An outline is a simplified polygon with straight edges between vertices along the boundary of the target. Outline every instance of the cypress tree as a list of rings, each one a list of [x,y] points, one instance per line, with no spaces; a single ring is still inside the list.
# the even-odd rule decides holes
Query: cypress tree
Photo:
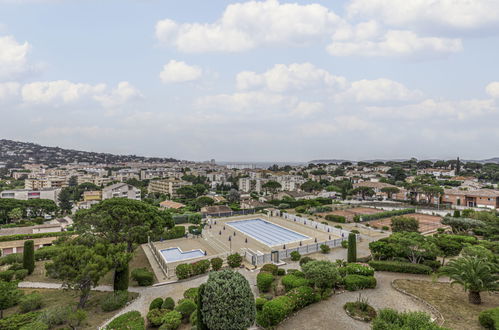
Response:
[[[197,306],[197,315],[196,330],[208,330],[207,326],[206,325],[203,321],[202,311],[202,297],[204,292],[205,286],[205,284],[202,284],[199,288],[198,290],[197,301],[196,300]]]
[[[357,257],[356,240],[356,236],[354,233],[350,233],[348,237],[348,248],[347,261],[348,263],[355,262],[357,261]]]
[[[126,264],[120,267],[116,268],[114,273],[113,290],[116,291],[124,291],[128,289],[129,283],[129,266],[127,262]]]
[[[27,240],[24,242],[23,257],[23,268],[27,270],[28,270],[28,274],[32,274],[35,268],[34,251],[34,241],[32,240]]]

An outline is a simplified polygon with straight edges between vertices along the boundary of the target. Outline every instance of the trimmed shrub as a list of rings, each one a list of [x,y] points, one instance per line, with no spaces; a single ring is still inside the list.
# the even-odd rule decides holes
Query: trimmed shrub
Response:
[[[190,288],[185,291],[184,292],[183,294],[184,298],[189,299],[193,300],[191,301],[196,301],[197,299],[199,288],[195,287],[194,288]]]
[[[210,261],[208,260],[201,260],[191,264],[192,266],[192,276],[203,274],[207,272],[210,267]]]
[[[176,226],[172,228],[168,230],[167,230],[163,233],[164,239],[169,240],[167,239],[172,239],[181,238],[185,236],[185,227],[183,226]]]
[[[308,263],[302,267],[303,272],[305,275],[306,279],[308,279],[313,286],[319,289],[323,292],[327,289],[333,288],[341,278],[336,264],[332,262],[324,260],[319,261],[317,260]]]
[[[356,234],[350,233],[348,237],[348,245],[347,258],[347,262],[352,263],[352,262],[356,262],[357,258],[356,238]]]
[[[289,291],[295,288],[309,285],[309,280],[308,280],[303,277],[296,276],[295,274],[289,274],[282,277],[281,280],[282,285],[285,287],[286,291]]]
[[[415,213],[415,209],[413,208],[407,208],[409,209],[404,209],[388,211],[385,211],[377,213],[361,215],[360,217],[362,221],[368,221],[397,216],[408,214]]]
[[[434,271],[438,270],[442,265],[440,261],[434,260],[425,260],[421,263],[429,267]]]
[[[9,282],[13,280],[15,273],[15,271],[13,270],[8,270],[0,272],[0,280],[7,282]]]
[[[260,272],[267,272],[272,274],[273,275],[277,275],[278,270],[278,266],[277,266],[273,264],[264,264],[260,270]]]
[[[346,218],[344,216],[329,214],[331,215],[326,215],[325,218],[326,220],[339,223],[344,223],[346,222]]]
[[[374,270],[372,267],[354,263],[350,263],[343,267],[345,274],[352,275],[373,276],[374,274]]]
[[[175,306],[175,302],[172,297],[169,297],[165,298],[163,303],[161,307],[161,308],[170,310],[174,310]]]
[[[19,270],[24,269],[23,264],[19,263],[16,263],[12,264],[9,268],[8,266],[8,270],[12,270],[16,271]]]
[[[330,253],[331,248],[327,245],[325,244],[321,244],[323,245],[320,245],[321,252],[324,254],[326,254]]]
[[[264,298],[260,297],[258,297],[257,299],[256,297],[255,303],[256,309],[257,311],[261,311],[261,310],[263,306],[268,300]]]
[[[28,274],[28,270],[24,269],[20,269],[15,271],[15,279],[18,280],[23,280]]]
[[[367,288],[375,288],[377,283],[375,278],[373,276],[369,276],[355,275],[351,274],[353,275],[347,275],[344,279],[345,288],[350,291],[354,291]]]
[[[33,311],[41,308],[42,306],[42,295],[37,292],[33,292],[33,293],[26,295],[25,295],[20,299],[19,304],[20,309],[22,313],[25,313]]]
[[[23,268],[27,269],[28,270],[28,274],[30,274],[34,271],[35,267],[34,248],[34,241],[32,240],[27,240],[24,242],[23,257]]]
[[[346,248],[344,249],[348,248],[348,242],[347,240],[343,240],[342,242],[341,240],[341,244],[342,248]]]
[[[128,292],[126,291],[116,291],[106,295],[102,300],[100,304],[101,308],[104,312],[107,312],[114,311],[125,306],[128,300]]]
[[[141,315],[139,311],[131,311],[114,318],[105,329],[108,330],[145,330],[145,324],[144,320]]]
[[[292,299],[294,305],[294,309],[297,310],[301,309],[311,304],[320,300],[320,296],[317,295],[311,287],[306,286],[303,286],[292,289],[285,295]]]
[[[377,271],[384,271],[405,273],[420,274],[427,274],[427,275],[432,273],[432,269],[428,266],[420,264],[415,264],[407,262],[391,261],[377,261],[371,260],[373,261],[369,261],[369,265]]]
[[[185,279],[190,277],[193,273],[193,269],[192,264],[180,264],[176,266],[175,271],[177,278],[181,280],[181,279]]]
[[[189,319],[189,323],[194,326],[196,325],[197,321],[197,310],[196,310],[190,315]]]
[[[279,268],[277,272],[277,275],[280,276],[284,276],[286,274],[286,270],[285,269]]]
[[[154,282],[154,274],[145,268],[135,268],[131,273],[131,278],[137,282],[139,286],[149,286],[153,284]]]
[[[311,261],[312,261],[316,260],[312,258],[307,256],[305,256],[301,258],[299,262],[300,266],[302,266]]]
[[[482,311],[479,315],[479,321],[482,326],[487,329],[499,329],[499,307],[495,307],[497,308],[494,308]]]
[[[211,259],[211,266],[214,271],[216,271],[220,270],[223,264],[223,260],[220,258],[216,257],[216,258]]]
[[[233,254],[232,254],[227,257],[227,261],[228,265],[232,268],[237,268],[241,266],[242,261],[242,257],[239,253],[235,253]]]
[[[177,329],[180,325],[181,324],[182,316],[179,312],[175,311],[170,311],[165,314],[163,318],[163,324],[161,325],[159,329],[162,330],[173,330]]]
[[[193,300],[189,299],[184,299],[180,301],[179,302],[175,309],[177,312],[181,313],[183,319],[186,320],[189,318],[193,311],[195,311],[197,307],[196,303]]]
[[[148,312],[146,317],[148,321],[149,324],[153,327],[158,327],[163,324],[163,319],[166,314],[169,310],[161,309],[153,309]]]
[[[297,251],[292,251],[290,254],[291,260],[294,261],[299,261],[301,258],[301,254]]]
[[[372,323],[372,330],[400,329],[413,329],[436,330],[445,330],[445,328],[439,326],[432,322],[430,315],[423,312],[400,312],[390,309],[380,309],[377,316]]]
[[[290,297],[286,296],[280,296],[269,301],[264,304],[261,312],[258,313],[257,318],[257,324],[265,328],[275,326],[285,319],[289,315],[291,314],[294,309],[293,301]]]
[[[149,306],[149,311],[155,309],[161,309],[164,302],[162,298],[160,297],[159,297],[152,300]]]
[[[274,280],[274,276],[270,273],[264,272],[260,272],[257,276],[257,286],[260,292],[267,292],[269,291]]]

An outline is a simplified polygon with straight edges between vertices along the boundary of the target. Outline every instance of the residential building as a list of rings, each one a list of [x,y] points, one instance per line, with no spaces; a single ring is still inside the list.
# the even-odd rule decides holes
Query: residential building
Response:
[[[84,191],[83,196],[83,200],[87,202],[90,201],[98,201],[102,200],[102,191],[101,191],[95,190],[97,191]]]
[[[456,206],[476,207],[480,207],[496,209],[499,208],[499,190],[489,189],[481,189],[466,191],[468,190],[450,189],[445,189],[444,194],[442,198],[442,203],[449,204]]]
[[[186,205],[181,203],[169,200],[166,200],[160,203],[160,208],[167,209],[179,209],[185,207]]]
[[[455,175],[455,170],[453,169],[442,169],[428,168],[426,169],[419,169],[417,170],[417,174],[420,175],[429,174],[434,176],[438,178],[439,177],[444,177],[442,176],[450,177],[454,177]]]
[[[186,181],[173,178],[168,178],[170,179],[156,180],[150,181],[148,188],[149,193],[155,192],[169,195],[171,199],[179,197],[178,192],[177,194],[178,189],[185,186],[192,185],[192,183]]]
[[[128,184],[124,183],[117,183],[103,188],[102,193],[102,200],[113,198],[125,198],[135,200],[141,200],[141,193],[140,189]]]
[[[27,189],[7,190],[0,192],[0,198],[11,198],[20,200],[41,199],[48,199],[58,203],[58,196],[61,190],[60,188],[46,188],[42,189],[34,190]]]

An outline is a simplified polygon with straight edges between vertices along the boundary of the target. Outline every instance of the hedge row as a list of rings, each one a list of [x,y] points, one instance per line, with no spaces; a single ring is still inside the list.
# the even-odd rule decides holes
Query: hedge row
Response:
[[[343,216],[331,214],[327,215],[325,217],[326,220],[340,223],[344,223],[346,222],[346,218]]]
[[[352,275],[354,274],[350,275],[347,275],[344,279],[345,288],[350,291],[354,291],[369,288],[375,288],[377,283],[376,279],[372,276]]]
[[[180,264],[176,266],[175,271],[176,275],[178,279],[186,279],[192,276],[194,276],[206,273],[209,270],[210,266],[210,260],[205,259],[192,263]]]
[[[361,221],[366,221],[375,220],[379,219],[386,218],[408,214],[415,213],[416,210],[413,208],[409,208],[407,209],[402,209],[398,210],[386,211],[381,212],[372,214],[361,215],[360,218]]]
[[[185,227],[183,226],[177,226],[165,231],[163,235],[164,235],[163,239],[167,239],[165,240],[172,239],[181,238],[185,236]]]
[[[69,235],[74,235],[74,232],[55,232],[51,233],[42,233],[26,234],[8,235],[4,236],[0,236],[0,242],[12,241],[17,240],[22,240],[33,239],[49,237],[57,237]]]
[[[369,261],[369,265],[377,271],[384,271],[405,273],[420,274],[432,274],[432,268],[428,266],[420,264],[415,264],[407,262],[391,261]]]

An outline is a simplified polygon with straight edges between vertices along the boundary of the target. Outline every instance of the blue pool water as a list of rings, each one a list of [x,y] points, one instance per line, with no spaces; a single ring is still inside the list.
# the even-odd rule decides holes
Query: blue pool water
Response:
[[[304,240],[309,238],[309,237],[296,232],[261,219],[250,219],[248,220],[244,220],[227,222],[228,225],[261,242],[269,246],[273,246],[283,244]]]
[[[172,262],[189,259],[201,257],[205,256],[205,253],[201,250],[193,250],[184,252],[182,251],[178,248],[167,248],[169,249],[160,250],[160,251],[164,258],[167,262]]]

